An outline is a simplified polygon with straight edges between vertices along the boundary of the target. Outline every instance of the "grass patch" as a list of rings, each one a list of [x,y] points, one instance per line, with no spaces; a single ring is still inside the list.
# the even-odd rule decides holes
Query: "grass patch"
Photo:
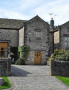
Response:
[[[59,76],[54,76],[57,78],[67,85],[69,86],[69,77],[65,77]]]
[[[0,88],[1,89],[6,89],[11,87],[11,84],[7,77],[3,76],[1,77],[0,78],[2,78],[6,81],[5,82],[2,87],[1,85]]]

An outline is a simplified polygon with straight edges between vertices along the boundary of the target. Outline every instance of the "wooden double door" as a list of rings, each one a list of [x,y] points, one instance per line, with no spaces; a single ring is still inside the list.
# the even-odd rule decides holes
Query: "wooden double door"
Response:
[[[40,52],[36,52],[34,55],[34,64],[38,65],[39,64],[40,66],[41,62],[41,53]]]

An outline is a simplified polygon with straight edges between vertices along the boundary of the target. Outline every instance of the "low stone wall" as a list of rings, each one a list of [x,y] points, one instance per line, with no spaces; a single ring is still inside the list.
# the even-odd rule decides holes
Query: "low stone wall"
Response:
[[[56,76],[54,75],[60,76],[69,77],[69,61],[54,61],[53,58],[51,58],[50,63],[50,67],[51,73],[50,71],[51,76]]]
[[[11,58],[0,58],[0,76],[6,76],[11,74]]]

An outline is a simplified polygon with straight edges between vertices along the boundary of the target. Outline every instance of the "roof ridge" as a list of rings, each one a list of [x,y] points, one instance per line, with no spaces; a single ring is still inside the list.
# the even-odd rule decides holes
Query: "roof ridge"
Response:
[[[39,15],[37,15],[35,16],[26,22],[30,21],[35,18],[38,17],[44,22],[48,24],[49,26],[48,22],[44,21]]]
[[[16,19],[4,18],[0,18],[0,19],[5,20],[12,20],[23,21],[29,21],[27,20]]]
[[[69,23],[69,21],[66,22],[58,26],[63,26],[64,24]]]

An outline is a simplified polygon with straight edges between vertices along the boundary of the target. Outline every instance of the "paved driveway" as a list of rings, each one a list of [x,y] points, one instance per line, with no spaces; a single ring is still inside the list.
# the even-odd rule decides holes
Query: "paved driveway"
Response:
[[[69,90],[69,86],[67,86],[59,80],[54,76],[50,76],[49,74],[50,70],[50,67],[48,66],[44,66],[30,65],[12,65],[12,71],[11,69],[12,73],[12,76],[8,77],[12,84],[12,87],[9,89],[7,90]]]

